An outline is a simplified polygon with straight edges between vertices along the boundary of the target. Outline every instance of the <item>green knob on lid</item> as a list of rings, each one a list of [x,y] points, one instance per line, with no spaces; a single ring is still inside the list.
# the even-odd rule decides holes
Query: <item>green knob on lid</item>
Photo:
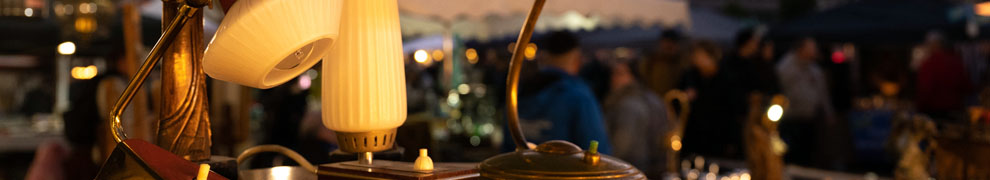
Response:
[[[593,139],[590,143],[590,146],[588,152],[594,154],[598,153],[597,152],[598,147],[599,143],[598,141],[594,140]]]

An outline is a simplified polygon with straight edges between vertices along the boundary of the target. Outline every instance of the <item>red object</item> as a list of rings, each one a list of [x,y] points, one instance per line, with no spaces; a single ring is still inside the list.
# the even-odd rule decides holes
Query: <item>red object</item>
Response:
[[[832,53],[832,57],[831,58],[833,63],[838,64],[844,63],[846,61],[846,57],[843,52],[839,51],[836,51]]]
[[[226,13],[232,6],[237,0],[219,0],[219,1],[224,12]]]
[[[106,161],[101,169],[99,174],[96,179],[151,179],[184,180],[194,179],[197,177],[200,165],[184,159],[166,150],[142,140],[128,139],[121,143],[118,143],[110,157]],[[212,180],[225,180],[228,179],[211,171],[208,175],[207,179]]]

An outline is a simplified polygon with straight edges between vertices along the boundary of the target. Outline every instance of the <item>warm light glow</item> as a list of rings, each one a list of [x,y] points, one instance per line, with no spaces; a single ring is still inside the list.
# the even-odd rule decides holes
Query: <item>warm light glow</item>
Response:
[[[470,86],[467,84],[460,84],[457,88],[458,93],[463,95],[466,94],[470,93]]]
[[[414,60],[419,63],[426,63],[429,57],[429,54],[424,50],[418,50],[414,52]]]
[[[472,48],[470,48],[465,51],[465,56],[469,63],[474,64],[476,64],[478,61],[478,55],[476,50]]]
[[[769,119],[773,122],[776,122],[782,117],[783,113],[783,109],[780,105],[776,104],[775,104],[771,106],[770,107],[767,111],[767,115]]]
[[[287,166],[279,166],[277,167],[273,167],[269,178],[273,179],[274,180],[288,180],[291,174],[291,168]]]
[[[704,167],[704,163],[705,161],[703,157],[704,156],[696,156],[694,159],[694,165],[695,169],[702,169]]]
[[[433,60],[438,61],[443,61],[444,57],[444,55],[443,51],[437,50],[433,50],[431,56],[432,54]]]
[[[24,15],[28,17],[32,17],[33,15],[33,9],[31,8],[26,8],[24,11]]]
[[[676,135],[675,135],[671,137],[671,148],[675,151],[679,151],[682,147],[682,145],[680,137]]]
[[[92,7],[91,9],[91,4],[87,3],[81,3],[79,6],[79,11],[84,14],[91,13]]]
[[[93,65],[91,65],[84,67],[80,66],[74,67],[72,68],[70,73],[71,75],[74,79],[85,80],[91,79],[97,75],[98,71],[97,67]]]
[[[740,177],[740,180],[751,180],[751,177],[749,173],[742,173]]]
[[[975,13],[980,16],[990,16],[990,2],[982,2],[984,3],[980,3],[973,5],[975,6],[974,9]]]
[[[71,55],[75,53],[76,47],[74,43],[72,42],[67,41],[60,44],[59,44],[57,48],[59,53],[63,55]]]
[[[537,51],[537,45],[533,43],[529,43],[525,49],[524,54],[526,59],[528,60],[532,60],[535,58]]]
[[[96,30],[96,26],[97,24],[95,19],[91,17],[85,16],[87,17],[80,17],[75,20],[74,24],[75,30],[81,33],[91,33],[95,31]]]

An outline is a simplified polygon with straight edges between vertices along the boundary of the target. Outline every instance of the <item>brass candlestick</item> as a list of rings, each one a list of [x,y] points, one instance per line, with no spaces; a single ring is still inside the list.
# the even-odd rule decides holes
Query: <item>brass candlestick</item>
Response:
[[[175,39],[165,51],[162,66],[162,106],[157,133],[157,145],[191,161],[201,161],[210,159],[211,133],[206,90],[205,77],[202,67],[202,59],[204,50],[203,31],[203,14],[200,10],[188,16],[189,20],[176,35]],[[185,1],[175,0],[163,0],[163,24],[178,17],[178,7],[185,5]]]

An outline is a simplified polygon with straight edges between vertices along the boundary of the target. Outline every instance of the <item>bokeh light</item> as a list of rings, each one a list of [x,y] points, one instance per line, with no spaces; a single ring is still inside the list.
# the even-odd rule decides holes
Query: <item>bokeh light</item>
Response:
[[[69,41],[59,44],[57,48],[59,53],[63,55],[71,55],[75,53],[76,47],[74,43]]]
[[[426,63],[429,57],[429,54],[424,50],[418,50],[414,52],[414,60],[419,63]]]
[[[474,64],[476,64],[478,61],[478,56],[477,51],[473,48],[468,48],[465,52],[465,56],[469,63]]]
[[[779,105],[777,104],[773,104],[775,105],[770,106],[767,112],[767,115],[769,119],[773,122],[777,122],[782,117],[783,113],[783,108]]]

